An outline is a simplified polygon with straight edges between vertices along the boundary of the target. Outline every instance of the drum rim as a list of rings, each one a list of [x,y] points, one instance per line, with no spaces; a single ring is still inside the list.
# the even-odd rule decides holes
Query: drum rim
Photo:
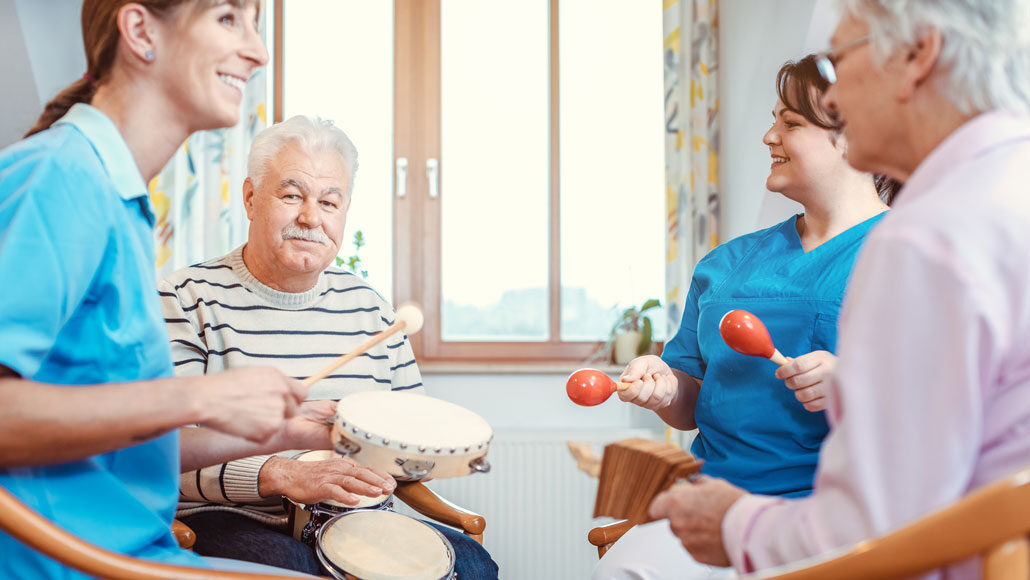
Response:
[[[409,453],[415,453],[428,456],[455,456],[461,454],[477,453],[488,448],[494,437],[493,429],[481,416],[472,411],[448,401],[414,393],[399,393],[395,391],[370,391],[349,394],[338,401],[335,416],[335,425],[338,429],[340,436],[362,442],[369,442],[377,446]],[[365,428],[343,419],[339,413],[340,406],[348,397],[359,396],[367,396],[377,393],[393,393],[393,395],[425,397],[449,405],[456,407],[482,422],[489,432],[489,437],[484,441],[475,441],[467,445],[435,447],[407,441],[391,440]]]
[[[291,504],[298,509],[309,511],[320,510],[327,512],[342,513],[337,510],[358,511],[385,511],[383,507],[387,504],[391,504],[390,509],[392,512],[392,504],[395,499],[395,495],[391,493],[383,496],[385,499],[377,503],[368,506],[354,507],[343,505],[332,504],[325,501],[309,504],[304,504],[291,499],[286,496],[282,496],[284,506],[288,510]],[[329,506],[329,508],[321,507],[319,506]]]
[[[365,509],[356,509],[344,513],[340,513],[334,516],[321,525],[315,534],[315,549],[316,555],[325,568],[335,577],[340,580],[344,580],[342,574],[354,575],[331,561],[329,557],[324,554],[322,547],[322,538],[326,530],[330,528],[339,519],[360,512],[381,512],[385,510]],[[449,562],[447,572],[438,580],[445,580],[452,577],[456,563],[456,554],[453,546],[449,540],[438,530],[424,521],[391,511],[388,512],[408,518],[423,525],[436,534],[442,541],[447,551]],[[338,572],[342,576],[337,576]]]

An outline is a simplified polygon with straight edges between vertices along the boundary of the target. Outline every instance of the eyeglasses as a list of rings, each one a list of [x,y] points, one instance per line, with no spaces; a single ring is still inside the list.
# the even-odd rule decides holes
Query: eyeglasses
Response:
[[[837,77],[835,68],[847,51],[867,43],[870,39],[869,35],[865,35],[836,48],[836,49],[826,51],[817,55],[815,59],[815,63],[819,73],[826,82],[831,85],[837,83]]]

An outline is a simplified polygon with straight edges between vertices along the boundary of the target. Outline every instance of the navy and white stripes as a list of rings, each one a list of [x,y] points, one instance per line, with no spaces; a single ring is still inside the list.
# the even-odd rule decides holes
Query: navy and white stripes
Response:
[[[243,263],[241,247],[224,257],[178,271],[158,284],[177,376],[201,375],[241,366],[270,365],[299,380],[314,374],[332,361],[388,327],[395,320],[391,306],[359,277],[332,267],[321,275],[315,287],[305,293],[286,293],[275,290],[257,281]],[[394,336],[369,350],[312,387],[308,399],[338,399],[349,393],[370,390],[422,390],[422,380],[407,336]],[[267,457],[252,457],[184,475],[181,481],[182,500],[199,503],[181,504],[181,509],[208,503],[258,503],[257,474]]]

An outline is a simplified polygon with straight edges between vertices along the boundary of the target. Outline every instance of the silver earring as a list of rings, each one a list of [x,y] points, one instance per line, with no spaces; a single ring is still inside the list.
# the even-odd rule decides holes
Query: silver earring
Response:
[[[147,50],[145,54],[145,58],[149,61],[152,61],[154,58],[154,54],[153,50]]]

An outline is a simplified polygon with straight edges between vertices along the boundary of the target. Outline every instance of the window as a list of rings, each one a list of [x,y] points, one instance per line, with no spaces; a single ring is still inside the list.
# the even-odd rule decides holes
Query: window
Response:
[[[604,340],[621,309],[649,298],[664,299],[665,211],[661,4],[615,0],[400,0],[282,0],[277,21],[281,110],[286,117],[303,112],[333,119],[352,136],[361,158],[347,231],[362,230],[368,245],[360,250],[371,284],[399,303],[411,299],[423,305],[426,327],[413,342],[422,361],[567,362],[584,359]],[[655,319],[656,339],[664,338],[664,318]]]

